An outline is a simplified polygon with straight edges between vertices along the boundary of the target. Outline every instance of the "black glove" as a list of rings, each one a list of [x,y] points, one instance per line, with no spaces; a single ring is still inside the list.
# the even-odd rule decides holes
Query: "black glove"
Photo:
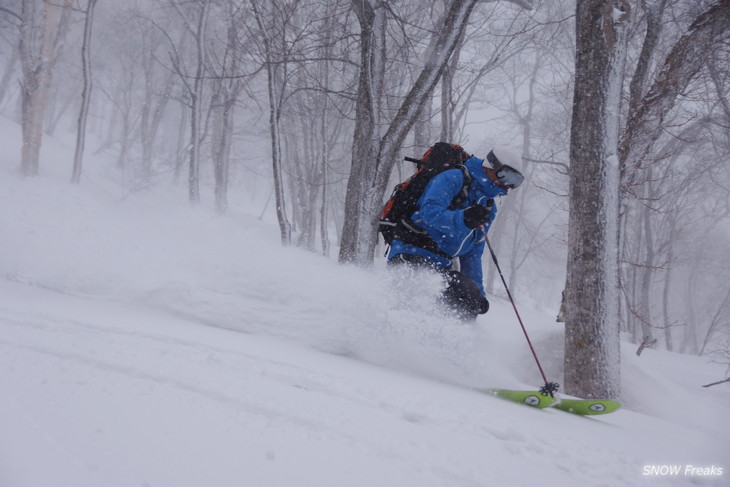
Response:
[[[482,299],[480,303],[480,308],[478,312],[478,314],[484,314],[488,312],[489,308],[489,303],[486,297],[482,296]]]
[[[481,205],[474,205],[469,207],[464,210],[464,222],[467,227],[472,228],[476,228],[488,221],[491,214],[491,209]]]

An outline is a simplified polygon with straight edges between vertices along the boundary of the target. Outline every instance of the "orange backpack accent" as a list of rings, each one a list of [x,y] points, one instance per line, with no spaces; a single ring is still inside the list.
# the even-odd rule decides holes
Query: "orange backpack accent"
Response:
[[[464,185],[452,204],[465,200],[471,178],[462,163],[470,157],[459,145],[438,142],[429,148],[420,160],[406,157],[405,160],[416,163],[418,167],[417,171],[405,181],[395,186],[392,194],[384,207],[379,224],[379,230],[388,246],[395,239],[432,250],[435,245],[425,232],[416,234],[413,230],[415,226],[412,222],[405,224],[417,209],[417,203],[426,187],[433,177],[449,169],[460,169],[464,175]]]

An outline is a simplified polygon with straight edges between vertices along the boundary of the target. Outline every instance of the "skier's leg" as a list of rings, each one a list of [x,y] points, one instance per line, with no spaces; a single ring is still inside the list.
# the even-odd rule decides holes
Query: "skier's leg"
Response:
[[[406,254],[399,254],[387,262],[392,269],[404,266],[409,269],[428,269],[442,274],[444,279],[444,287],[440,301],[459,318],[465,321],[474,321],[478,315],[486,313],[489,307],[488,301],[483,297],[479,288],[473,281],[458,271],[441,269],[436,269],[425,257]]]
[[[481,292],[478,286],[470,279],[460,272],[450,270],[444,272],[446,285],[443,295],[444,302],[450,308],[455,311],[458,316],[465,321],[474,321],[478,315],[486,313],[489,307],[488,302]]]

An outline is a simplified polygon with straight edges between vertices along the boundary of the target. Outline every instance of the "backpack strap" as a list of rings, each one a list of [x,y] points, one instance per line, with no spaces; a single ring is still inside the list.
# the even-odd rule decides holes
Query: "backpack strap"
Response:
[[[448,209],[453,209],[457,208],[467,200],[468,194],[472,179],[470,174],[468,170],[465,165],[459,164],[454,167],[461,170],[463,175],[463,182],[462,187],[458,194],[454,198]]]

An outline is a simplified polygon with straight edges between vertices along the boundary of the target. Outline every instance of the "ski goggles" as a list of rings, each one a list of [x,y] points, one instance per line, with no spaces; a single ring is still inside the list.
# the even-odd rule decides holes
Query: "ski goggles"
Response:
[[[524,180],[524,176],[516,169],[510,166],[506,165],[501,165],[496,171],[496,175],[501,184],[502,184],[508,188],[512,189],[516,188],[520,186]]]
[[[492,166],[495,169],[497,178],[502,185],[510,189],[518,188],[524,180],[524,177],[521,172],[511,166],[502,163],[496,156],[493,151],[490,151],[487,156],[487,160]]]

